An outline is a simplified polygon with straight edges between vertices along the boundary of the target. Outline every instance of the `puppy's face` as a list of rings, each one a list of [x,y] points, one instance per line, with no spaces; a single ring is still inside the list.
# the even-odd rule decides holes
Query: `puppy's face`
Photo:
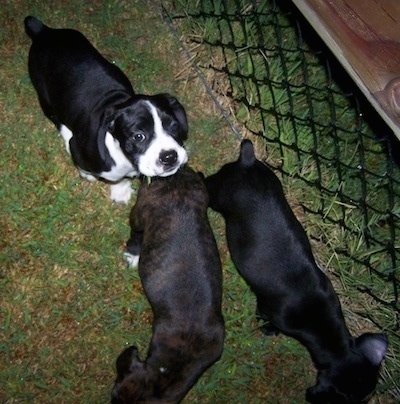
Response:
[[[140,174],[151,177],[156,176],[164,177],[174,174],[180,166],[186,163],[188,158],[187,153],[183,146],[183,142],[186,138],[188,130],[186,116],[183,108],[175,98],[165,94],[154,96],[140,96],[128,105],[121,108],[116,112],[114,121],[111,127],[111,133],[119,142],[124,153]]]

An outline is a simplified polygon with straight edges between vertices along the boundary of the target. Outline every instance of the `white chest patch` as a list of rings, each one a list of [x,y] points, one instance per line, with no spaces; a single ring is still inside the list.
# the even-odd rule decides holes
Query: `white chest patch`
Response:
[[[125,177],[133,177],[138,174],[131,163],[124,154],[121,149],[119,141],[114,138],[108,131],[105,138],[105,144],[115,164],[110,171],[100,173],[99,176],[109,181],[118,181]]]
[[[71,155],[69,142],[73,135],[71,131],[64,125],[61,125],[60,128],[60,134],[62,137],[64,141],[66,150],[69,155]]]
[[[130,162],[123,153],[121,149],[120,144],[108,131],[105,138],[105,144],[115,164],[110,171],[99,173],[94,173],[96,176],[78,167],[81,176],[90,181],[95,181],[97,177],[101,177],[109,181],[113,182],[110,186],[110,197],[113,202],[127,204],[129,201],[133,192],[129,180],[125,177],[133,177],[138,175],[137,171],[135,170]],[[70,148],[70,141],[74,134],[64,125],[61,125],[60,130],[60,134],[64,141],[67,152],[71,155]]]
[[[109,132],[106,132],[105,140],[105,144],[115,164],[110,171],[106,171],[99,173],[95,173],[97,177],[101,177],[108,181],[115,182],[119,181],[125,177],[129,177],[131,178],[138,175],[138,173],[122,151],[120,144]],[[71,155],[69,143],[74,134],[65,125],[61,125],[60,130],[60,134],[64,141],[67,152]],[[88,173],[82,171],[86,175],[84,175],[92,176]]]

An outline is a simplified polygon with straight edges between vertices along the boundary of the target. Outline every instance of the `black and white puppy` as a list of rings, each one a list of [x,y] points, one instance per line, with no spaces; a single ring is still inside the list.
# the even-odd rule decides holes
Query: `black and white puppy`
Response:
[[[307,235],[295,216],[286,200],[280,181],[266,165],[256,159],[251,141],[245,139],[241,145],[240,157],[237,161],[224,165],[217,173],[206,178],[206,184],[209,194],[211,208],[221,213],[225,220],[228,246],[233,262],[256,296],[258,317],[266,322],[262,329],[267,335],[279,331],[298,340],[307,348],[318,371],[317,384],[307,390],[306,399],[312,403],[359,403],[368,399],[376,387],[379,369],[387,349],[388,340],[385,334],[366,333],[356,338],[352,337],[345,323],[339,300],[329,280],[315,262]]]
[[[222,288],[222,275],[218,248],[207,217],[208,195],[202,178],[188,167],[182,167],[175,175],[164,178],[157,177],[149,184],[145,181],[140,185],[137,200],[130,214],[131,236],[127,244],[127,256],[130,266],[139,263],[138,269],[142,284],[153,311],[153,333],[146,360],[140,360],[136,347],[132,346],[121,353],[117,360],[117,378],[112,394],[112,403],[179,403],[205,370],[218,360],[223,350],[224,324],[221,310]]]
[[[132,194],[129,178],[142,174],[149,177],[173,175],[187,160],[187,153],[182,144],[187,137],[188,127],[186,115],[183,107],[175,98],[168,94],[160,94],[152,96],[136,95],[127,77],[119,68],[105,59],[80,32],[70,29],[56,29],[50,28],[34,17],[28,16],[24,20],[26,33],[32,40],[28,63],[30,78],[37,92],[40,104],[44,113],[56,126],[65,142],[66,148],[70,154],[82,177],[92,181],[102,179],[111,184],[111,199],[116,202],[127,203]]]

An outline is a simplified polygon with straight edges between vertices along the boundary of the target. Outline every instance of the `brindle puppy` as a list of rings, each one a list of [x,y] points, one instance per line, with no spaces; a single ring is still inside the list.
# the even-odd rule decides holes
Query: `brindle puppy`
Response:
[[[144,289],[153,310],[153,334],[146,360],[141,362],[134,346],[129,347],[118,357],[116,365],[118,374],[112,394],[112,403],[157,402],[176,403],[182,399],[206,369],[219,359],[223,348],[224,326],[221,311],[222,280],[220,260],[215,240],[207,218],[208,195],[203,182],[197,173],[186,167],[169,177],[152,179],[150,184],[143,180],[138,195],[137,201],[130,215],[131,236],[127,244],[127,259],[132,266],[139,262],[139,272]]]

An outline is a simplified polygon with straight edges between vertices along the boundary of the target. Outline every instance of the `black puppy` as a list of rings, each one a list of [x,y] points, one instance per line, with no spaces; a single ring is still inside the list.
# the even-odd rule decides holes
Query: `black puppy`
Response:
[[[239,272],[250,286],[257,299],[257,315],[266,322],[262,330],[268,334],[279,331],[298,340],[307,348],[318,371],[317,384],[307,390],[306,399],[313,403],[358,403],[368,398],[375,390],[379,368],[388,347],[387,337],[383,334],[366,333],[357,338],[351,336],[346,326],[339,301],[329,280],[316,264],[305,232],[286,201],[280,181],[268,167],[256,159],[251,141],[243,140],[238,161],[224,165],[219,172],[205,179],[210,199],[210,207],[223,215],[226,223],[226,233],[230,254]]]
[[[117,360],[117,379],[112,394],[112,403],[161,402],[176,403],[183,398],[205,370],[219,359],[222,352],[224,335],[223,317],[221,313],[222,279],[220,259],[216,243],[207,218],[208,194],[200,175],[183,166],[174,176],[153,179],[149,185],[144,179],[139,189],[137,201],[130,214],[131,236],[127,244],[128,263],[132,266],[139,262],[139,272],[144,289],[153,310],[153,334],[146,360],[141,362],[136,348],[132,346],[124,351]]]
[[[188,131],[187,118],[183,107],[175,98],[167,94],[160,94],[153,96],[135,95],[129,80],[119,68],[105,59],[80,32],[70,29],[51,29],[35,18],[30,16],[25,18],[25,29],[32,42],[29,54],[29,73],[44,113],[56,126],[64,140],[67,150],[70,154],[82,177],[92,181],[100,178],[111,183],[111,200],[122,203],[127,203],[131,196],[132,190],[128,178],[141,174],[151,177],[173,175],[187,160],[187,154],[183,146]]]

